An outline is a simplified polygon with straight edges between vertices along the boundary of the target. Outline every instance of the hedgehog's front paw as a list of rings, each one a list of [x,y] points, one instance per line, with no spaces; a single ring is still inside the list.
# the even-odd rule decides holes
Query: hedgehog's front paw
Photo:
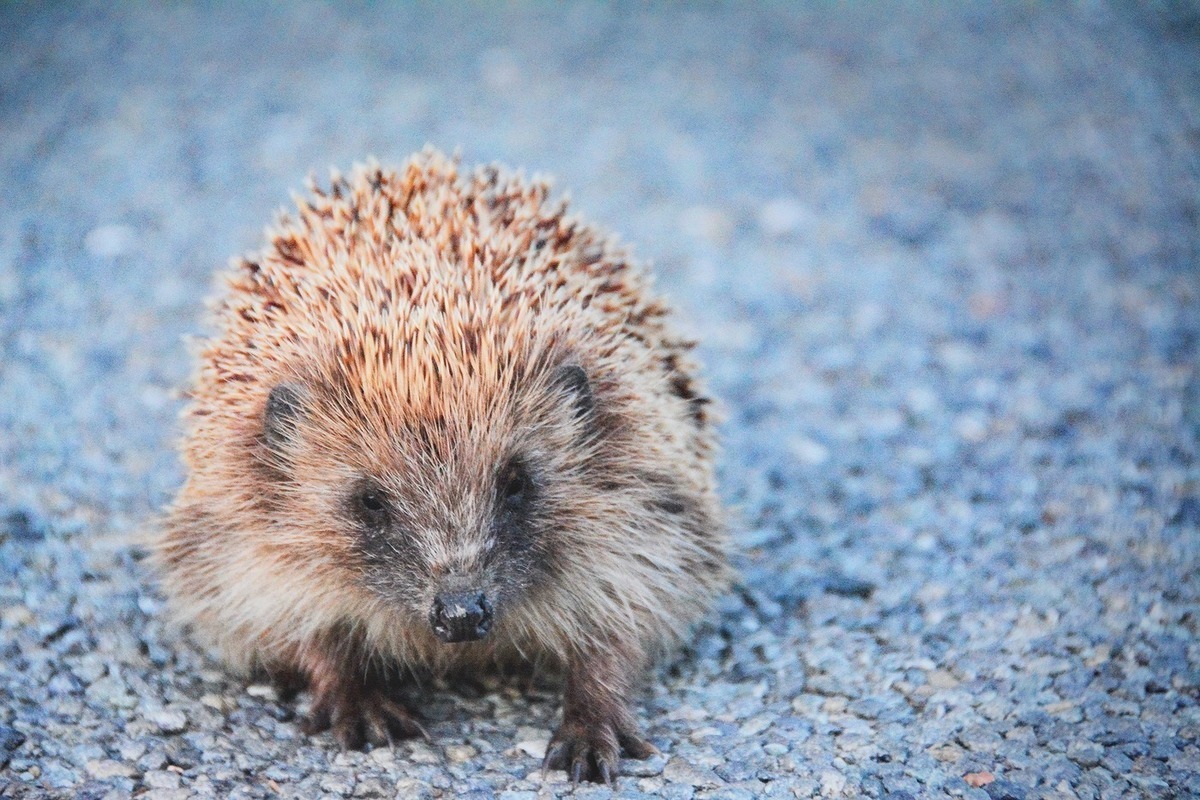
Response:
[[[658,752],[654,746],[640,736],[639,732],[633,726],[622,726],[612,720],[587,723],[579,719],[566,719],[553,736],[548,746],[543,763],[543,769],[561,769],[567,772],[574,784],[584,780],[612,785],[618,773],[618,758],[621,753],[636,759],[644,759]]]
[[[428,739],[428,734],[404,706],[388,697],[382,690],[363,689],[351,690],[343,687],[316,695],[309,715],[302,724],[302,730],[309,735],[331,730],[342,748],[358,750],[363,749],[368,742],[374,745],[390,744],[394,741],[420,737]]]

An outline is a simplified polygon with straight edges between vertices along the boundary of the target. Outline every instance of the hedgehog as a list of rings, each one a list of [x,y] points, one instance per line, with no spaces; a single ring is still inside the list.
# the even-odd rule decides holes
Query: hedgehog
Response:
[[[296,209],[281,213],[260,253],[232,261],[212,310],[214,335],[202,341],[183,419],[184,483],[165,515],[153,552],[174,616],[239,673],[268,675],[282,687],[311,692],[304,733],[331,731],[342,747],[358,749],[425,734],[418,715],[398,697],[408,681],[530,666],[562,676],[562,718],[547,747],[542,769],[565,769],[572,781],[614,782],[621,755],[644,759],[655,752],[633,714],[634,693],[657,657],[672,651],[729,582],[724,515],[715,489],[715,410],[700,380],[691,341],[673,328],[673,312],[654,291],[650,272],[610,235],[570,214],[566,199],[553,199],[549,185],[495,165],[465,170],[458,160],[428,148],[397,170],[372,161],[294,198]]]

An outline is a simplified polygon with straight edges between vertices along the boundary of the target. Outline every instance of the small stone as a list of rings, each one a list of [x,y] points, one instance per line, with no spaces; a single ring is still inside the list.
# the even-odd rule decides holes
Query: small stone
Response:
[[[845,711],[848,706],[849,702],[847,698],[842,696],[833,696],[825,699],[821,707],[824,712],[832,714],[839,714]]]
[[[739,727],[739,734],[743,736],[756,736],[769,728],[773,722],[772,715],[760,715],[748,721]]]
[[[109,675],[92,683],[86,690],[87,695],[98,702],[118,708],[134,708],[137,704],[137,698],[129,692],[123,680],[118,675]]]
[[[409,760],[418,764],[439,764],[442,757],[423,741],[417,741],[412,744],[409,756]]]
[[[396,757],[394,751],[389,747],[376,747],[370,753],[371,760],[376,764],[385,765],[391,765],[396,763]]]
[[[775,756],[781,756],[790,751],[787,746],[783,744],[775,742],[764,744],[763,750],[770,755]]]
[[[118,752],[124,761],[135,762],[145,754],[147,747],[145,743],[141,741],[125,741],[118,745]]]
[[[732,223],[727,216],[717,209],[701,206],[696,206],[685,209],[680,215],[678,222],[680,228],[686,235],[699,239],[705,240],[712,244],[719,245],[723,244],[728,240],[733,229]]]
[[[549,739],[538,739],[518,742],[515,746],[516,750],[536,759],[540,759],[544,758],[549,743]]]
[[[798,198],[791,196],[781,196],[772,199],[763,204],[759,211],[758,218],[760,227],[766,235],[781,237],[798,231],[812,222],[815,218],[813,211]]]
[[[974,444],[980,443],[986,439],[989,431],[989,427],[987,417],[981,413],[975,412],[965,412],[954,419],[954,429],[959,438],[966,442]]]
[[[93,257],[102,258],[115,258],[126,254],[134,247],[137,237],[136,232],[131,226],[122,224],[112,224],[99,226],[93,229],[86,235],[84,243],[87,250]]]
[[[836,797],[842,795],[846,787],[847,782],[845,777],[840,773],[832,771],[823,771],[820,777],[820,795],[826,797]]]
[[[161,708],[152,710],[146,714],[146,719],[157,727],[159,731],[165,734],[177,734],[187,729],[188,721],[185,715],[180,711],[176,709]]]
[[[667,800],[691,800],[695,795],[695,789],[691,786],[685,784],[669,783],[657,790],[656,795]]]
[[[1143,795],[1149,797],[1168,797],[1169,784],[1161,778],[1156,776],[1132,774],[1127,777],[1132,784],[1142,790]],[[1195,782],[1200,786],[1200,781]]]
[[[181,781],[180,775],[177,772],[169,770],[156,770],[145,773],[142,778],[142,782],[146,787],[154,789],[172,789],[179,788]]]
[[[139,800],[189,800],[194,796],[192,792],[187,788],[180,787],[178,788],[163,788],[153,789],[143,794],[138,795]],[[195,795],[196,796],[205,796],[203,795]]]
[[[1098,743],[1082,740],[1077,740],[1070,743],[1067,748],[1067,757],[1084,768],[1090,768],[1099,765],[1104,756],[1104,747]]]
[[[86,684],[92,684],[99,680],[107,674],[107,667],[102,657],[95,653],[87,653],[71,666],[71,672],[81,681]]]
[[[986,771],[967,773],[963,778],[966,783],[971,786],[977,788],[983,787],[995,781],[995,777],[993,773]]]
[[[956,762],[962,758],[965,752],[962,748],[955,744],[945,744],[931,748],[930,752],[934,757],[940,761],[951,763]]]
[[[396,782],[394,797],[416,800],[422,800],[433,796],[433,792],[429,785],[424,781],[414,778],[402,778]]]
[[[957,688],[960,682],[955,678],[953,674],[945,670],[934,670],[928,673],[927,678],[929,685],[935,689],[946,690]]]
[[[687,722],[696,722],[704,720],[710,716],[708,712],[702,708],[688,705],[683,705],[671,712],[668,718],[672,720],[681,720]]]
[[[155,749],[147,752],[137,759],[136,763],[139,769],[147,772],[164,768],[170,763],[164,751],[159,749]]]
[[[193,768],[203,760],[203,754],[191,743],[184,737],[177,737],[166,740],[163,746],[162,753],[167,763],[185,770]]]
[[[87,772],[94,777],[102,780],[117,777],[134,777],[137,773],[132,765],[109,759],[87,761],[86,767]]]
[[[830,453],[828,448],[819,442],[807,437],[799,437],[792,440],[789,448],[792,454],[802,463],[812,466],[819,466],[829,461]]]
[[[480,56],[479,63],[479,72],[480,76],[490,89],[498,91],[511,90],[517,86],[521,79],[521,68],[515,51],[509,48],[498,47],[485,50]]]
[[[881,438],[885,438],[899,432],[904,426],[904,416],[897,410],[893,408],[876,409],[861,422],[862,429],[873,436]]]
[[[1004,740],[994,729],[980,726],[973,726],[959,733],[958,740],[960,744],[975,753],[995,753]]]
[[[56,789],[64,789],[74,786],[80,782],[81,778],[80,774],[57,760],[48,760],[44,763],[40,782]],[[113,783],[118,785],[124,782],[132,783],[131,779],[122,777],[114,777],[109,779]]]
[[[390,797],[394,796],[394,791],[389,791],[382,780],[377,777],[367,777],[359,780],[356,784],[353,797],[373,798]]]
[[[1047,656],[1040,656],[1027,662],[1025,666],[1025,670],[1036,673],[1056,676],[1068,671],[1071,667],[1070,662],[1062,658]]]
[[[669,782],[689,785],[700,788],[710,788],[722,785],[724,781],[710,769],[703,768],[692,764],[679,757],[675,757],[668,760],[663,769],[663,775]]]
[[[320,787],[325,793],[345,797],[351,795],[354,789],[355,783],[352,777],[342,774],[331,774],[321,778]]]
[[[36,618],[32,611],[26,605],[18,604],[7,608],[0,610],[0,624],[8,628],[14,628],[32,625]]]
[[[473,747],[469,745],[459,744],[452,744],[445,747],[445,752],[448,760],[453,763],[461,763],[469,760],[477,755],[478,751]]]
[[[1101,762],[1102,766],[1114,775],[1126,775],[1132,770],[1133,764],[1132,759],[1120,752],[1114,749],[1108,749],[1105,754]]]
[[[1073,701],[1069,700],[1064,700],[1059,702],[1049,704],[1045,706],[1045,711],[1050,714],[1059,715],[1077,708],[1077,704]]]
[[[964,372],[970,369],[975,361],[974,349],[959,341],[948,341],[938,346],[936,352],[939,361],[948,369],[953,372]]]
[[[211,693],[206,693],[200,697],[200,703],[221,713],[227,713],[237,706],[231,700],[223,695]]]
[[[645,759],[626,759],[621,762],[621,774],[635,777],[653,777],[662,774],[667,761],[667,757],[660,753],[655,753]]]

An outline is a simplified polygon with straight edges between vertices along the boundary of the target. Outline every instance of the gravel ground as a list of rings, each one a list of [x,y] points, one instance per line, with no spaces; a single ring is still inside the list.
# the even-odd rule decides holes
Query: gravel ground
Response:
[[[618,231],[658,266],[660,282],[703,338],[711,382],[728,407],[722,490],[735,508],[745,586],[723,601],[680,658],[660,669],[637,707],[663,758],[626,763],[618,797],[1171,797],[1200,795],[1200,273],[1199,269],[1200,10],[1168,0],[1137,11],[1105,4],[941,4],[611,8],[596,5],[431,7],[65,7],[0,9],[0,661],[0,797],[541,797],[567,790],[562,773],[539,774],[539,756],[559,711],[554,691],[508,684],[432,689],[423,702],[435,743],[342,754],[327,735],[308,740],[266,687],[240,683],[161,619],[159,594],[135,541],[182,480],[173,448],[189,335],[202,332],[211,272],[231,254],[256,246],[260,228],[309,172],[375,155],[394,163],[429,141],[472,162],[497,160],[555,174],[581,211]],[[581,786],[576,797],[608,797],[609,788]]]

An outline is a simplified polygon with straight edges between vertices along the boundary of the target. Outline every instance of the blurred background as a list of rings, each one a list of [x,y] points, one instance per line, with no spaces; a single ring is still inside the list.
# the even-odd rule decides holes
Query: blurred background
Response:
[[[431,767],[399,750],[393,763],[298,745],[293,726],[160,622],[155,591],[130,537],[147,530],[182,478],[174,451],[181,388],[192,369],[185,338],[205,333],[204,300],[228,257],[258,247],[262,229],[307,178],[372,157],[397,165],[425,144],[553,177],[579,213],[615,231],[648,261],[701,347],[710,384],[728,409],[722,475],[747,584],[700,633],[695,651],[648,700],[656,742],[704,774],[661,764],[622,789],[666,794],[819,791],[829,796],[1052,796],[1200,791],[1197,622],[1200,293],[1200,10],[1188,2],[1097,3],[438,4],[4,4],[0,9],[0,601],[0,784],[47,791],[220,793],[313,792],[349,793],[372,779],[389,790]],[[472,749],[439,779],[447,792],[538,790],[503,752],[555,714],[554,699],[532,697],[499,708],[452,696],[433,708],[435,731]],[[692,736],[704,718],[720,736]]]

